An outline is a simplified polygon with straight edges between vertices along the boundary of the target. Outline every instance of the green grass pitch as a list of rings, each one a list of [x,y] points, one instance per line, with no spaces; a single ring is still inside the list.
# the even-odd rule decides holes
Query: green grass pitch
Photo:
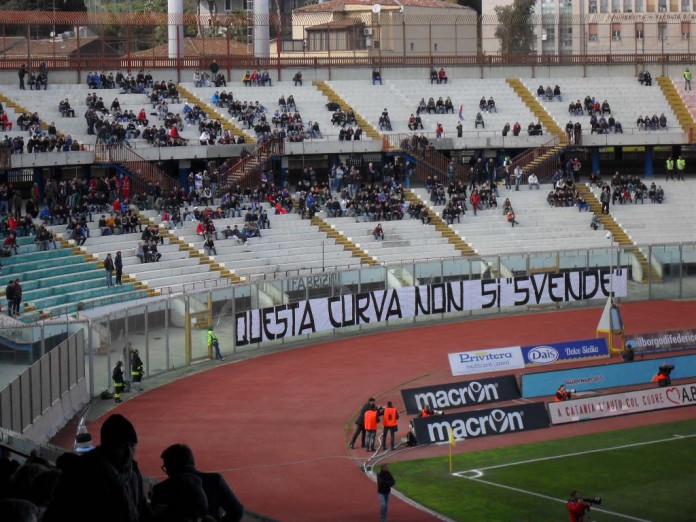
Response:
[[[602,505],[593,509],[589,520],[599,522],[641,521],[660,522],[692,522],[696,520],[696,420],[650,426],[472,453],[466,453],[466,441],[458,443],[453,460],[453,472],[462,476],[449,475],[448,457],[442,457],[389,464],[399,491],[417,502],[454,520],[470,522],[556,522],[568,520],[565,504],[571,490],[577,489],[587,496],[602,496]]]

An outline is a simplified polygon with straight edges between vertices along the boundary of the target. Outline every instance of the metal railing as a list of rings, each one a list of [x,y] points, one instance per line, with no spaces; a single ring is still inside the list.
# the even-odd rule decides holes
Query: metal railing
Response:
[[[558,154],[551,154],[556,146],[562,143],[560,136],[556,136],[539,147],[530,149],[518,155],[512,160],[511,173],[519,166],[527,176],[534,172],[537,176],[540,182],[548,182],[559,167],[560,161]]]
[[[121,165],[133,174],[131,193],[143,193],[153,186],[159,186],[163,192],[169,192],[178,188],[178,182],[168,175],[162,170],[151,162],[143,158],[130,148],[123,145],[113,145],[97,144],[95,147],[95,163],[115,163]]]
[[[259,185],[265,164],[271,157],[282,155],[284,150],[284,140],[270,140],[259,145],[245,157],[238,160],[236,158],[229,160],[222,165],[220,169],[220,187],[225,190],[237,185],[245,188]]]

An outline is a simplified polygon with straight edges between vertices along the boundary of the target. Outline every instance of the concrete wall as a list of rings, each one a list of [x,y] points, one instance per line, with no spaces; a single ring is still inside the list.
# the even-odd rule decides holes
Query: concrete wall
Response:
[[[611,64],[611,57],[607,55],[604,63],[585,65],[495,65],[450,66],[443,64],[450,78],[500,78],[519,77],[542,78],[603,77],[637,76],[640,71],[649,70],[654,77],[662,75],[681,77],[684,68],[687,64],[679,62],[656,64]],[[318,66],[316,67],[285,67],[281,69],[281,80],[290,81],[297,70],[302,71],[304,81],[327,80],[370,79],[372,67],[334,67]],[[403,79],[428,78],[429,66],[400,66],[390,67],[382,66],[384,78]],[[158,80],[189,81],[195,69],[182,69],[180,73],[181,79],[177,80],[179,73],[173,69],[153,69],[153,77]],[[66,84],[85,82],[85,72],[78,78],[77,71],[51,71],[49,83]],[[2,85],[18,85],[18,78],[15,71],[0,71],[0,92]],[[241,85],[241,79],[246,69],[231,68],[229,88],[234,88],[236,84]],[[278,68],[269,67],[268,69],[274,81],[278,79]],[[434,57],[433,64],[439,67],[438,59]],[[224,64],[220,64],[223,73],[227,72]]]

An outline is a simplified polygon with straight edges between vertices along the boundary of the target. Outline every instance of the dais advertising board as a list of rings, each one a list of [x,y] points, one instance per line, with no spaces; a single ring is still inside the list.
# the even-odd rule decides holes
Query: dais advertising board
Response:
[[[592,339],[522,347],[522,352],[526,366],[546,365],[570,360],[604,358],[609,357],[609,351],[605,338],[599,338],[597,339]]]

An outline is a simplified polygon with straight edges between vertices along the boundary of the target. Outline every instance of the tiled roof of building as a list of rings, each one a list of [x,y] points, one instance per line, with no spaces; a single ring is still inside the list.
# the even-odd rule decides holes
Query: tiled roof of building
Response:
[[[48,39],[31,40],[31,55],[34,58],[47,57],[62,57],[75,54],[78,47],[78,40],[74,38],[52,40]],[[0,55],[8,57],[17,56],[22,57],[30,55],[26,37],[9,37],[4,39],[0,38]],[[79,39],[79,47],[83,48],[98,40],[98,37],[83,37]],[[107,44],[105,54],[113,55],[111,47]]]
[[[209,56],[220,56],[227,55],[228,50],[226,38],[184,38],[184,57]],[[164,44],[149,49],[129,54],[132,57],[138,57],[142,58],[153,57],[168,57],[168,45]],[[245,55],[249,55],[250,51],[245,44],[230,39],[229,46],[230,54],[236,56]]]
[[[455,9],[469,9],[469,8],[441,0],[343,0],[330,0],[330,1],[307,6],[301,8],[295,9],[295,12],[302,13],[327,12],[338,11],[342,10],[347,6],[363,6],[367,9],[376,4],[387,7],[419,7],[432,8]]]

